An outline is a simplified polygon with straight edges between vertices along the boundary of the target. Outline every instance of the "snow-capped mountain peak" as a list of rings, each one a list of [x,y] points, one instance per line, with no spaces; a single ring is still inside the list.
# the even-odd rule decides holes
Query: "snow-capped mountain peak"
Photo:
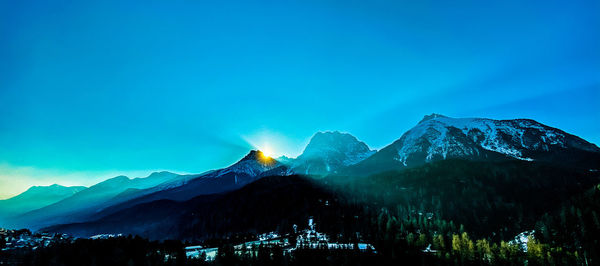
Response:
[[[480,118],[452,118],[437,114],[426,115],[414,128],[407,132],[397,141],[392,144],[397,150],[397,155],[395,159],[406,165],[411,161],[424,159],[426,162],[439,159],[445,159],[449,157],[476,157],[485,158],[490,155],[486,151],[498,153],[521,160],[535,160],[537,155],[559,149],[574,148],[586,151],[595,152],[600,151],[596,146],[581,139],[558,129],[547,126],[530,119],[499,120]]]
[[[414,127],[405,133],[397,140],[379,151],[365,160],[342,171],[349,174],[355,173],[366,174],[417,166],[430,162],[454,158],[467,160],[492,161],[516,159],[526,161],[538,161],[549,162],[587,169],[591,167],[597,167],[600,157],[600,148],[578,137],[530,119],[497,120],[484,118],[453,118],[438,114],[427,115]]]
[[[334,173],[340,168],[358,163],[375,153],[375,151],[370,149],[365,143],[360,141],[355,137],[347,133],[342,133],[338,131],[329,131],[327,132],[318,132],[313,136],[303,152],[293,163],[294,170],[299,173],[312,174],[321,174]]]
[[[422,123],[429,120],[437,118],[447,118],[446,116],[439,114],[433,113],[429,115],[425,115],[421,121],[418,123]]]

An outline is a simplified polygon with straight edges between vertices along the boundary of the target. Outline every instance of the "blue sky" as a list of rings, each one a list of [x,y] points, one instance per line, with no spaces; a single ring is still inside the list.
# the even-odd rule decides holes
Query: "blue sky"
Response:
[[[277,155],[297,156],[314,133],[320,130],[338,130],[352,133],[375,149],[390,143],[419,121],[423,115],[434,112],[456,117],[531,118],[582,137],[596,144],[600,143],[600,20],[598,1],[510,1],[191,1],[34,1],[2,1],[0,8],[0,198],[15,194],[34,184],[89,185],[120,173],[140,177],[154,170],[170,170],[180,172],[199,172],[231,164],[252,148],[269,148]]]

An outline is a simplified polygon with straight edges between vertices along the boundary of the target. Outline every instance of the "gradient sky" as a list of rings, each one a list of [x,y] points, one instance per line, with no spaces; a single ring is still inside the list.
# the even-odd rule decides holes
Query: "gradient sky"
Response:
[[[1,1],[0,6],[0,198],[9,197],[37,184],[90,185],[114,175],[144,176],[154,170],[169,170],[182,173],[195,173],[229,165],[253,148],[270,149],[277,155],[297,156],[315,132],[321,130],[348,131],[377,150],[395,140],[427,114],[434,112],[456,117],[531,118],[600,144],[600,1],[348,1],[320,1],[139,1]]]

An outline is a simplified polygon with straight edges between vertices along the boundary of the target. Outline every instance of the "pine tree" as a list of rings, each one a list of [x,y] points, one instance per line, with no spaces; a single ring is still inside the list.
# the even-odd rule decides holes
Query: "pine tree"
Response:
[[[480,260],[485,263],[492,263],[493,259],[493,255],[489,242],[485,239],[481,239],[476,241],[476,249]]]
[[[435,236],[433,240],[433,248],[437,250],[445,250],[445,244],[444,237],[440,234],[439,234]]]
[[[419,236],[416,243],[416,246],[420,248],[424,248],[427,244],[427,238],[426,234],[422,233],[424,234],[419,234]]]

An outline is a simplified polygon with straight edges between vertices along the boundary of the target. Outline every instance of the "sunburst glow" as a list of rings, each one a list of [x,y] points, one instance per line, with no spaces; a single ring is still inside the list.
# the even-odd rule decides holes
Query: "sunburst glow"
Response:
[[[263,154],[263,156],[267,158],[271,158],[273,155],[272,149],[268,146],[261,149],[261,150]]]
[[[258,161],[264,165],[265,165],[269,166],[274,164],[276,162],[269,154],[264,152],[265,151],[259,151],[258,154]]]

